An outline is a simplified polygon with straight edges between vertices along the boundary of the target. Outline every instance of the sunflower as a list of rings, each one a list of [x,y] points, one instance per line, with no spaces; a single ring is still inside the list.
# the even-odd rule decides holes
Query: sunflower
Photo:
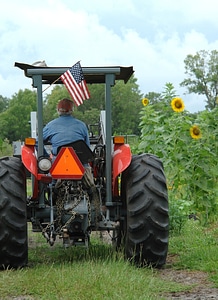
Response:
[[[176,97],[172,99],[171,104],[172,109],[176,112],[181,112],[183,111],[185,107],[184,103],[182,99],[178,97]]]
[[[149,103],[149,102],[148,98],[143,98],[142,101],[143,106],[147,106]]]
[[[197,125],[193,125],[190,129],[190,134],[193,139],[197,139],[201,138],[202,134],[201,136],[201,131],[199,127]]]

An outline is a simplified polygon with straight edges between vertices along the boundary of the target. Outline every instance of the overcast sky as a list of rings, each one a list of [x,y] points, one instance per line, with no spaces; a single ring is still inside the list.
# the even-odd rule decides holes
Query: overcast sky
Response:
[[[218,48],[218,0],[185,0],[181,1],[169,0],[73,0],[39,0],[35,1],[25,0],[7,0],[1,1],[0,14],[0,94],[4,97],[10,97],[20,89],[31,88],[31,79],[25,78],[22,70],[14,67],[14,62],[21,62],[31,64],[39,60],[45,60],[48,66],[71,66],[80,59],[82,67],[101,66],[133,66],[140,90],[144,94],[151,92],[162,92],[166,83],[172,82],[179,96],[184,98],[186,109],[193,112],[203,110],[205,105],[204,99],[195,95],[182,95],[186,91],[180,88],[179,84],[186,76],[184,72],[184,60],[188,54],[194,54],[200,50],[213,50]]]

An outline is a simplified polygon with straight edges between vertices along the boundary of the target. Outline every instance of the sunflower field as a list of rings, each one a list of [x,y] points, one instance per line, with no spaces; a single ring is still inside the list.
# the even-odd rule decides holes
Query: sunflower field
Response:
[[[141,131],[140,141],[137,150],[138,153],[153,153],[162,159],[168,184],[171,225],[171,230],[180,230],[188,216],[193,216],[199,219],[203,225],[218,220],[218,125],[218,107],[210,111],[206,110],[193,114],[185,110],[185,104],[182,98],[177,97],[172,84],[166,84],[166,89],[161,96],[161,100],[151,105],[148,98],[141,99],[143,107],[141,111],[140,123]]]

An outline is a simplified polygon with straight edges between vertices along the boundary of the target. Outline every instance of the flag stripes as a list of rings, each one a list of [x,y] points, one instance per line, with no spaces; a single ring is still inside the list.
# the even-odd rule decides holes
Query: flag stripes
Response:
[[[77,106],[82,105],[83,101],[90,98],[90,94],[85,80],[84,77],[80,63],[81,62],[78,62],[74,65],[63,74],[60,77],[62,81],[65,85],[67,89],[73,100]]]

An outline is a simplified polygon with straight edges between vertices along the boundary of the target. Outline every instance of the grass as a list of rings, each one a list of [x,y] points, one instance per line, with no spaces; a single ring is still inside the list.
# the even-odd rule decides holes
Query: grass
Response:
[[[218,225],[214,224],[209,227],[202,227],[198,221],[191,221],[186,223],[184,228],[181,234],[177,236],[171,237],[170,246],[169,252],[178,255],[178,261],[174,264],[174,268],[181,269],[196,270],[206,272],[208,273],[209,277],[214,283],[215,287],[218,287],[218,250],[217,252],[218,244]]]
[[[88,261],[89,262],[61,263],[54,263],[47,265],[38,265],[33,268],[12,272],[7,270],[4,278],[7,283],[7,287],[1,291],[1,295],[9,295],[8,290],[10,286],[10,295],[29,295],[36,299],[157,299],[153,290],[158,290],[156,286],[160,286],[160,281],[156,278],[147,270],[135,270],[131,269],[126,265],[120,262],[115,263]]]
[[[160,279],[155,275],[156,271],[151,269],[144,269],[136,268],[124,261],[122,253],[115,252],[111,246],[102,242],[97,236],[93,238],[90,248],[76,247],[65,249],[58,243],[53,247],[49,247],[38,232],[34,238],[34,246],[29,249],[29,267],[19,270],[7,270],[0,273],[1,278],[0,299],[11,299],[16,296],[25,295],[32,299],[106,299],[157,299],[158,293],[164,290],[171,291],[170,285],[166,287],[165,281]],[[31,245],[33,242],[33,238],[31,233]]]
[[[98,237],[92,237],[90,249],[86,249],[81,247],[76,247],[64,249],[61,243],[56,243],[54,247],[50,247],[39,233],[30,234],[31,245],[29,248],[29,264],[27,268],[16,270],[8,270],[0,272],[0,299],[16,299],[16,297],[21,296],[25,299],[76,299],[84,300],[113,299],[165,299],[162,294],[183,291],[187,290],[187,285],[176,282],[160,276],[160,270],[145,268],[137,268],[131,265],[123,259],[123,254],[114,252],[111,246],[102,242]],[[176,236],[172,236],[170,240],[169,251],[169,255],[174,255],[177,257],[176,261],[166,266],[165,273],[173,269],[196,270],[207,272],[211,280],[218,288],[218,259],[217,242],[218,230],[216,227],[210,228],[202,228],[197,221],[188,221],[182,233]]]

